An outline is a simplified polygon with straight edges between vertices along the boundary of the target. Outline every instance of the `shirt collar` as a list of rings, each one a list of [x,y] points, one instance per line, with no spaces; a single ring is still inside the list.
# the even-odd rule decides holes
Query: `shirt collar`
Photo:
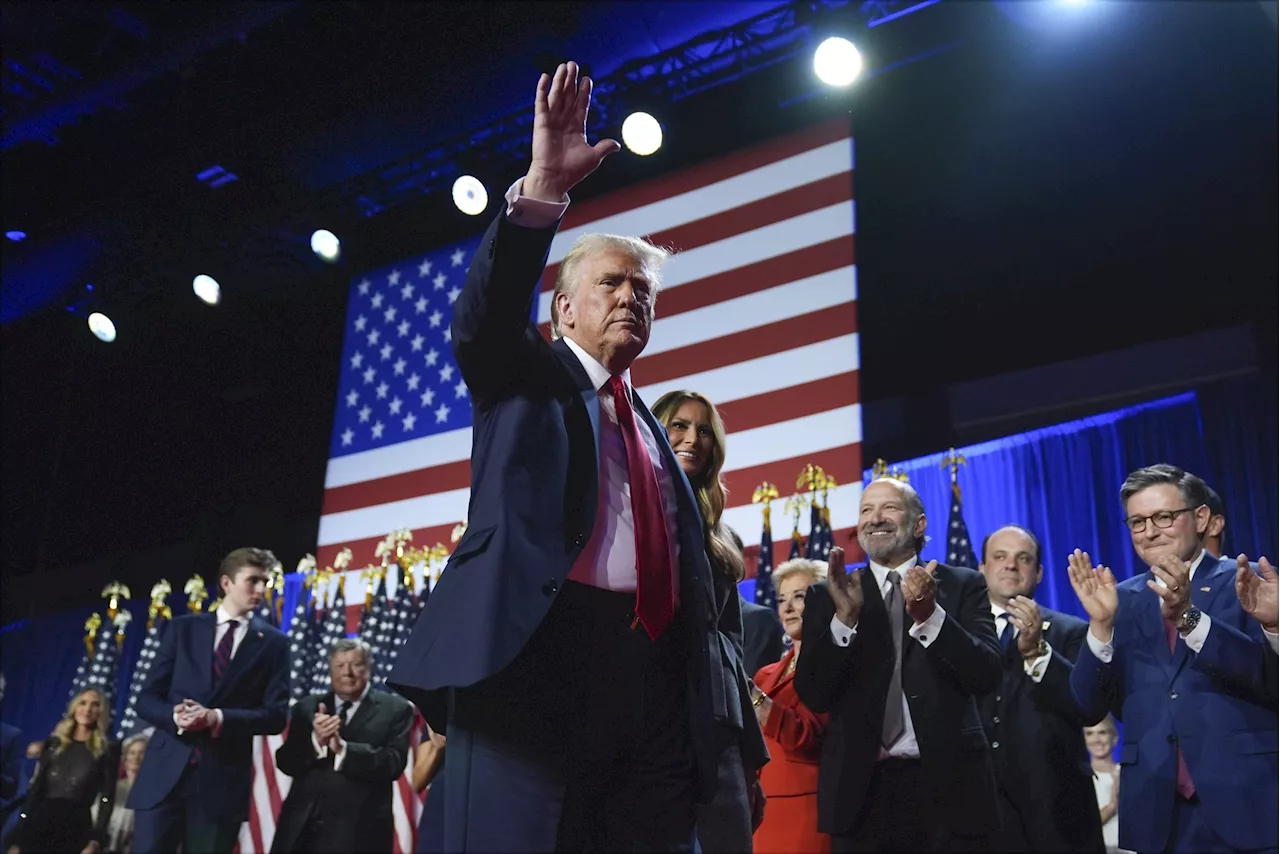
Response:
[[[891,570],[895,570],[900,574],[900,579],[904,579],[909,569],[918,564],[918,555],[913,554],[907,561],[896,567],[886,567],[869,560],[869,565],[877,582],[879,588],[882,590],[887,582],[887,575]]]
[[[233,616],[230,612],[225,609],[224,605],[220,604],[216,610],[216,625],[221,626],[234,619],[239,620],[241,624],[247,624],[249,614],[242,614],[238,617]]]
[[[366,685],[362,693],[349,705],[353,708],[364,700],[370,692],[372,685],[372,679]],[[341,698],[335,694],[335,707],[344,702]]]
[[[1208,555],[1208,551],[1203,549],[1200,553],[1190,565],[1189,572],[1189,581],[1194,579],[1194,576],[1198,568],[1205,560]]]
[[[562,338],[582,365],[597,392],[606,385],[612,375],[605,367],[570,338],[566,336]],[[630,373],[629,368],[619,375],[630,392],[631,386]]]

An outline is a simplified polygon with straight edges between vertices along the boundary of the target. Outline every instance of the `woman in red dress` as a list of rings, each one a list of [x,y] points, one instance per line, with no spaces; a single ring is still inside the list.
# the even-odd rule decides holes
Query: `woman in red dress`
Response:
[[[783,563],[772,575],[776,587],[779,613],[786,633],[792,640],[792,647],[780,662],[762,667],[754,677],[753,701],[772,759],[761,771],[761,781],[767,800],[764,820],[754,834],[753,845],[755,854],[827,854],[830,850],[830,836],[817,831],[817,800],[819,765],[822,741],[830,716],[811,712],[800,700],[793,686],[795,665],[802,641],[802,618],[808,586],[826,579],[826,564],[818,560],[794,559]]]

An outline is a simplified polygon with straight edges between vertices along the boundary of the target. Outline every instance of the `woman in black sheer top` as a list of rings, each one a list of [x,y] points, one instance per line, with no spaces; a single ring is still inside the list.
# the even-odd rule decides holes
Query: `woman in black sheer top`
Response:
[[[101,850],[107,823],[112,811],[119,765],[119,747],[107,739],[108,717],[101,692],[91,688],[79,692],[45,744],[21,814],[22,818],[6,842],[7,854],[36,851],[96,854]],[[96,825],[91,816],[91,808],[96,800],[99,804]]]

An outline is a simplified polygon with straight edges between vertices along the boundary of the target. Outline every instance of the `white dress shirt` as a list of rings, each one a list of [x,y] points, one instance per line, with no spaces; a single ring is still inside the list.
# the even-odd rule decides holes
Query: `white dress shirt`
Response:
[[[887,749],[881,745],[877,759],[894,758],[919,758],[920,754],[905,690],[903,694],[903,730],[898,739]],[[923,623],[914,623],[908,630],[909,637],[917,640],[926,648],[932,644],[945,620],[946,613],[942,607],[935,602],[934,611]],[[857,633],[857,625],[848,628],[836,615],[831,621],[831,633],[833,641],[837,646],[848,647]],[[887,599],[891,586],[887,576],[891,569],[869,560],[870,568],[877,583],[882,597]],[[895,569],[899,574],[901,582],[905,581],[908,570],[918,564],[918,556],[914,555]],[[905,647],[903,652],[904,660],[906,652]]]
[[[1198,653],[1203,646],[1213,622],[1207,613],[1202,612],[1197,625],[1185,635],[1179,631],[1178,636],[1187,642],[1187,647],[1194,653]],[[1104,643],[1093,636],[1093,631],[1084,636],[1085,643],[1089,644],[1089,650],[1104,664],[1109,666],[1116,653],[1115,645],[1110,642],[1115,639],[1115,630],[1112,630],[1110,639]],[[1188,585],[1196,579],[1196,572],[1208,553],[1202,551],[1193,563],[1187,578]],[[1266,636],[1267,642],[1278,656],[1280,656],[1280,635],[1272,635],[1270,631],[1263,630],[1262,634]],[[1156,584],[1166,586],[1164,582],[1157,577]]]
[[[252,615],[247,613],[234,617],[221,603],[215,612],[216,622],[214,644],[210,652],[211,658],[229,629],[233,619],[238,620],[232,642],[232,647],[229,661],[234,658],[248,632],[248,625]],[[220,709],[214,709],[217,720],[215,725],[212,729],[211,735],[216,738],[222,730],[223,714]],[[178,720],[178,715],[175,711],[173,718],[176,726]],[[182,727],[178,727],[179,736],[185,731]]]
[[[585,547],[570,571],[569,578],[577,582],[620,592],[635,592],[637,588],[635,533],[625,448],[612,394],[607,384],[612,374],[574,341],[566,337],[566,343],[582,365],[597,392],[600,407],[599,482],[596,524]],[[677,506],[674,477],[665,467],[658,439],[637,411],[635,421],[654,469],[663,501],[670,545],[674,592],[679,593]],[[521,196],[522,177],[510,187],[506,195],[508,221],[522,227],[547,228],[561,218],[570,203],[567,196],[558,204]],[[635,395],[628,370],[620,374],[629,395]]]
[[[348,725],[354,718],[356,713],[364,699],[368,696],[372,683],[369,682],[356,700],[345,706],[347,710],[346,721]],[[322,758],[328,755],[328,747],[321,745],[313,731],[311,735],[311,742],[318,758]],[[346,754],[345,738],[342,743],[342,747],[334,752],[334,770],[340,769]],[[339,715],[344,706],[343,700],[335,694],[334,699],[335,707],[329,713],[333,715]]]
[[[1023,659],[1024,672],[1036,683],[1040,683],[1048,664],[1051,660],[1052,649],[1046,640],[1044,654],[1032,660]],[[995,624],[997,639],[1001,636],[1008,621],[1007,611],[992,603],[991,608]],[[1020,629],[1014,624],[1012,638],[1010,643],[1015,645]]]

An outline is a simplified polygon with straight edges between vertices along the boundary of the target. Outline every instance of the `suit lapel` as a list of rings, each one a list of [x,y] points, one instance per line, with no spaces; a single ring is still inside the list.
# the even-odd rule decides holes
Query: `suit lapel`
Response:
[[[213,687],[214,695],[220,696],[225,686],[233,684],[238,675],[249,667],[265,645],[262,628],[262,622],[254,616],[250,621],[245,635],[227,667],[220,682]]]
[[[1228,586],[1224,581],[1224,576],[1234,576],[1235,566],[1233,562],[1216,559],[1211,555],[1206,553],[1194,577],[1190,580],[1191,588],[1191,603],[1207,614],[1223,587]],[[1175,645],[1171,660],[1174,679],[1190,657],[1190,650],[1185,641],[1179,642],[1175,641]]]
[[[348,721],[346,725],[346,733],[355,732],[357,727],[364,724],[370,717],[376,713],[379,701],[378,692],[371,689],[360,703],[354,715]]]
[[[593,451],[596,456],[598,470],[599,464],[598,454],[600,446],[601,419],[599,400],[599,394],[575,353],[568,346],[562,338],[553,343],[552,349],[570,375],[590,422],[593,434]]]

